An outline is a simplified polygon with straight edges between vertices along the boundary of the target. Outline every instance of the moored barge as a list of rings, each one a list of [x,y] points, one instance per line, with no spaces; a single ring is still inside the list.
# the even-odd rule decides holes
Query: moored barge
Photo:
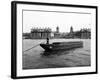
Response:
[[[83,46],[83,42],[82,41],[78,41],[64,42],[55,42],[51,44],[50,45],[48,40],[47,38],[47,42],[48,43],[44,44],[43,43],[39,45],[44,49],[46,50],[44,51],[49,51],[62,50],[67,50],[75,48],[82,48]]]

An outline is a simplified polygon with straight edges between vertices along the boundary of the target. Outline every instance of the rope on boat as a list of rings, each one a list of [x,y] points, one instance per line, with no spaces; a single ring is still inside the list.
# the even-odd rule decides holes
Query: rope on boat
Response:
[[[42,42],[38,44],[22,52],[25,52],[30,50],[36,47],[42,43],[44,42]]]

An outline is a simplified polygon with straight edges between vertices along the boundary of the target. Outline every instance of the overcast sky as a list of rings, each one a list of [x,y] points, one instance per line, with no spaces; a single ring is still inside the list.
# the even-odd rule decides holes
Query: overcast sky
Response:
[[[70,27],[73,26],[74,31],[79,30],[82,28],[91,28],[91,14],[74,13],[68,12],[69,13],[65,12],[67,13],[52,12],[38,11],[23,11],[23,32],[30,32],[31,28],[38,28],[36,27],[41,28],[46,28],[48,27],[52,29],[52,31],[55,31],[57,26],[59,27],[61,33],[62,32],[68,32],[70,31]]]

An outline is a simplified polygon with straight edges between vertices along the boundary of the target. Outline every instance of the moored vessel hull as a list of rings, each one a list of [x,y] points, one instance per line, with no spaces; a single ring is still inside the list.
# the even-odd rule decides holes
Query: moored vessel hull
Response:
[[[75,42],[57,42],[50,44],[40,44],[40,46],[44,49],[46,50],[44,51],[49,51],[62,50],[67,50],[75,48],[79,48],[83,47],[83,42],[82,41],[79,41]]]

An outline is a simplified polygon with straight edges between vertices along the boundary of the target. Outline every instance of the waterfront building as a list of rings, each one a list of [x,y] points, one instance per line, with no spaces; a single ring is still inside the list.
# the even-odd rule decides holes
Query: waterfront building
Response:
[[[51,29],[49,28],[43,28],[45,29],[37,28],[33,28],[35,29],[31,29],[30,37],[33,39],[43,39],[49,37],[47,38],[51,38]]]
[[[85,28],[78,31],[74,31],[72,26],[70,29],[70,32],[66,35],[63,37],[68,38],[76,38],[87,39],[91,39],[91,31],[92,30],[88,29]]]
[[[91,39],[91,30],[89,29],[81,29],[81,38],[84,39]]]
[[[60,36],[59,27],[57,25],[56,30],[54,33],[54,38],[60,38]]]
[[[56,33],[59,33],[59,27],[57,25],[56,29]]]
[[[64,33],[60,33],[59,28],[57,25],[56,30],[57,31],[53,31],[49,28],[32,28],[30,32],[31,33],[23,33],[23,39],[40,39],[53,38],[74,38],[87,39],[91,39],[91,30],[89,29],[84,28],[78,31],[74,31],[72,26],[70,27],[70,31],[67,33],[68,32]]]
[[[30,39],[30,33],[23,33],[23,39]]]
[[[72,25],[70,28],[70,33],[68,35],[69,38],[74,38],[74,33]]]

